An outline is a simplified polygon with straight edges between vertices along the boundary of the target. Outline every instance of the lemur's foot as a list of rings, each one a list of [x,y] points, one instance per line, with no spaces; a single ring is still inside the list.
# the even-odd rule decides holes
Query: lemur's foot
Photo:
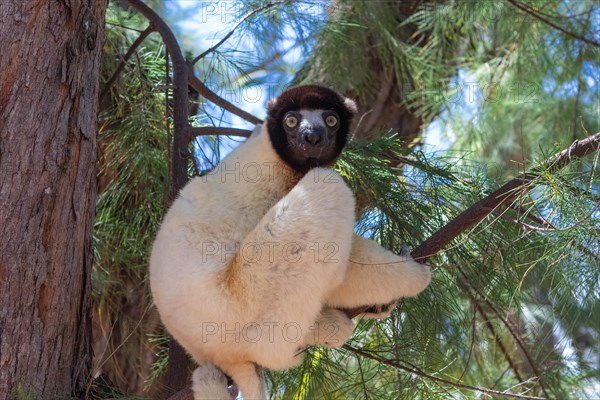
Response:
[[[340,347],[352,336],[355,326],[352,320],[342,311],[335,309],[324,309],[313,326],[313,331],[311,335],[314,344],[319,345],[323,345],[329,347],[336,348]]]
[[[378,305],[374,305],[370,307],[362,314],[360,314],[361,317],[375,319],[383,319],[389,317],[397,304],[398,300],[395,300],[387,304]]]

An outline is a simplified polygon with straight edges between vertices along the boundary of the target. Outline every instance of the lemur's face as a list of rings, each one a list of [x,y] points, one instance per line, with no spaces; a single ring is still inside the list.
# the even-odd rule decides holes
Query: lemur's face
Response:
[[[346,143],[350,123],[355,111],[354,102],[329,89],[314,85],[309,85],[291,89],[283,93],[280,97],[269,103],[268,130],[274,148],[283,161],[297,171],[304,173],[314,167],[331,165],[337,159]]]
[[[340,125],[339,121],[340,117],[334,110],[310,110],[302,109],[298,111],[288,111],[283,118],[282,124],[287,140],[287,147],[291,150],[290,155],[297,163],[304,163],[314,166],[326,165],[330,163],[338,157],[341,150],[336,147],[336,137]]]

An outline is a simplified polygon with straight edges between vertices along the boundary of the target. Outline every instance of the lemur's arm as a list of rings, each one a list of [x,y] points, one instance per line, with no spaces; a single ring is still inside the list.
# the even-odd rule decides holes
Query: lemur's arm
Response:
[[[355,234],[352,241],[352,248],[348,265],[343,283],[330,293],[326,302],[328,306],[339,308],[353,308],[361,306],[379,304],[388,304],[402,297],[410,297],[416,295],[426,288],[430,281],[431,275],[429,267],[415,262],[409,254],[399,256],[379,245],[375,242],[364,238]]]

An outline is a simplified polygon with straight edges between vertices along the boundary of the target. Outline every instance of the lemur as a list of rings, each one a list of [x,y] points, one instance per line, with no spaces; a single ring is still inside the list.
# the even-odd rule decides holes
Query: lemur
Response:
[[[315,84],[290,89],[268,103],[268,119],[251,137],[222,160],[211,173],[193,179],[184,187],[164,218],[153,246],[150,263],[150,282],[154,302],[167,329],[199,364],[192,377],[195,399],[234,399],[227,387],[226,373],[232,378],[246,400],[267,398],[262,369],[288,369],[302,362],[302,349],[310,345],[342,346],[352,334],[355,323],[341,310],[376,304],[392,304],[401,297],[414,296],[426,288],[430,281],[430,268],[412,260],[408,254],[396,255],[372,241],[353,233],[355,218],[355,201],[352,192],[339,174],[330,168],[346,144],[352,118],[356,112],[355,102],[330,89]],[[389,310],[362,316],[373,318],[387,317]]]

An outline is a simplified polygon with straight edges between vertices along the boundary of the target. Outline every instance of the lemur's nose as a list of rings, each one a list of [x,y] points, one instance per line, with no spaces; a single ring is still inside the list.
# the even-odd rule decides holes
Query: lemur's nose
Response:
[[[305,141],[312,145],[315,145],[321,142],[322,138],[319,132],[313,131],[311,132],[309,132],[305,137]]]
[[[305,129],[301,130],[301,135],[300,139],[306,144],[313,146],[323,146],[326,142],[326,138],[327,132],[324,126],[316,126],[307,126]]]

